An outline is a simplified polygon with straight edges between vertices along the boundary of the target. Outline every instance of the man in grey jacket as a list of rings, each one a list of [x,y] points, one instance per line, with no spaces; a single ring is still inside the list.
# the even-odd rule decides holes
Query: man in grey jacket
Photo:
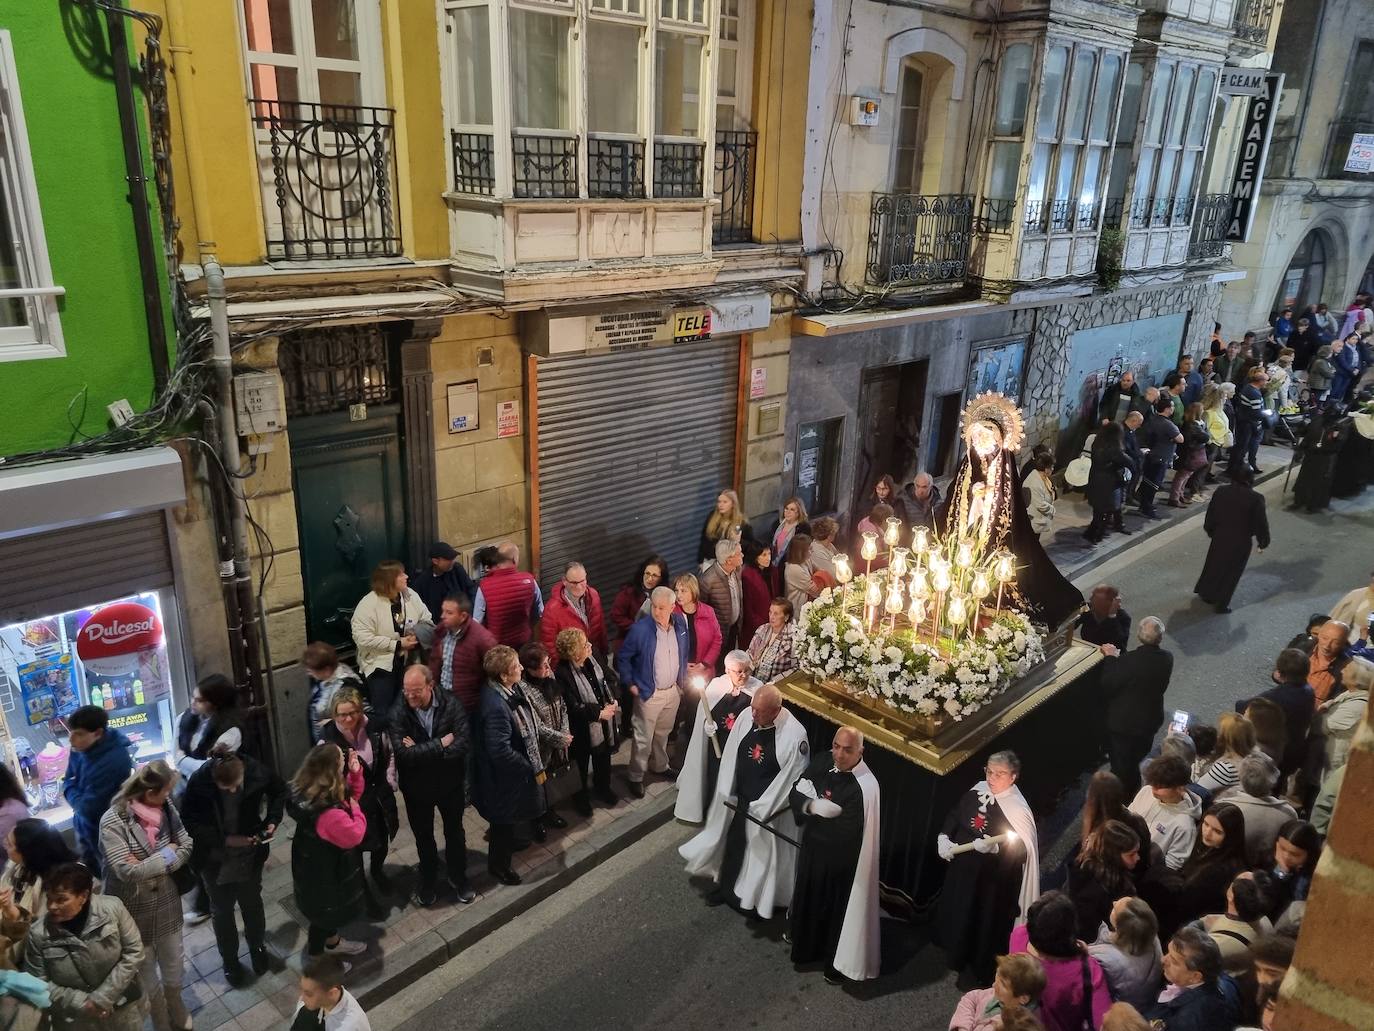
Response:
[[[723,637],[721,651],[722,656],[739,647],[747,647],[748,643],[738,641],[743,612],[741,579],[739,571],[743,561],[741,546],[737,541],[726,537],[715,544],[716,561],[700,575],[700,597],[711,606],[717,617]],[[723,672],[723,665],[718,660],[716,674]]]
[[[1244,817],[1247,857],[1252,866],[1263,866],[1271,855],[1280,829],[1287,821],[1297,818],[1292,806],[1272,793],[1279,774],[1277,766],[1266,753],[1254,752],[1242,759],[1239,769],[1239,789],[1230,794],[1223,794],[1218,798],[1240,809]]]

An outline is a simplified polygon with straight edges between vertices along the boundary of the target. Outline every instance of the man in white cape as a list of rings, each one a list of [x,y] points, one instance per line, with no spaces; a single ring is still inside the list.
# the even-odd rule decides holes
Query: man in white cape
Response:
[[[1014,752],[1002,751],[990,755],[985,767],[985,778],[962,796],[947,817],[936,845],[939,856],[949,864],[939,899],[934,927],[936,939],[945,948],[948,967],[959,972],[969,970],[980,985],[990,983],[996,973],[995,958],[1005,947],[1013,926],[1025,921],[1028,909],[1039,895],[1038,845],[1034,816],[1016,784],[1021,764]]]
[[[711,877],[717,884],[708,901],[712,906],[732,901],[740,910],[767,919],[790,903],[795,877],[798,829],[789,802],[791,788],[803,774],[810,757],[804,727],[783,708],[780,691],[769,683],[756,690],[750,708],[739,716],[726,742],[719,775],[704,829],[679,849],[690,875]]]
[[[829,755],[818,755],[791,793],[791,803],[802,829],[800,857],[786,938],[792,946],[791,960],[798,964],[825,961],[827,982],[877,978],[880,968],[879,879],[879,824],[880,796],[878,782],[863,760],[863,736],[857,728],[847,726],[837,729]]]
[[[738,717],[750,706],[754,693],[763,684],[751,674],[752,658],[746,650],[735,650],[727,654],[724,661],[725,673],[706,685],[696,711],[691,738],[677,782],[678,793],[674,809],[675,818],[698,825],[704,820],[708,801],[712,796],[724,750],[724,744]]]

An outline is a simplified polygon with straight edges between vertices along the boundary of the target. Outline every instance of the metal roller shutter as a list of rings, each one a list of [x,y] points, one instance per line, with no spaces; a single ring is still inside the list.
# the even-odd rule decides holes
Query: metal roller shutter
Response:
[[[161,510],[6,540],[0,542],[0,625],[35,619],[106,602],[141,591],[173,586],[173,572],[165,515]]]
[[[538,365],[540,581],[547,592],[570,560],[583,563],[608,612],[613,595],[645,557],[656,551],[668,561],[671,572],[694,571],[701,524],[720,490],[733,480],[737,404],[739,339],[735,337],[624,353],[544,359]]]

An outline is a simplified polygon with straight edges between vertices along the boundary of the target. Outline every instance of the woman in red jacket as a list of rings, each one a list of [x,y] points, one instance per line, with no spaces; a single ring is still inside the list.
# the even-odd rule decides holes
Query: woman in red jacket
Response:
[[[696,576],[687,572],[675,578],[673,585],[677,599],[676,610],[684,615],[688,629],[688,637],[691,653],[688,662],[689,679],[700,676],[708,680],[714,679],[717,662],[720,656],[723,639],[717,616],[711,606],[699,604],[700,586]]]
[[[742,618],[740,640],[743,646],[752,640],[757,629],[768,621],[769,605],[775,595],[771,587],[771,554],[769,546],[747,539],[743,544],[744,562],[741,567],[742,603]]]

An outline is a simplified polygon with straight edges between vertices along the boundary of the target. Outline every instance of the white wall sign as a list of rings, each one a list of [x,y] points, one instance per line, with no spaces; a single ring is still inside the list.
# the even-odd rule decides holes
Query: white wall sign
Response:
[[[1262,69],[1246,68],[1228,66],[1223,69],[1220,81],[1219,94],[1229,96],[1257,96],[1262,92],[1266,71]]]
[[[279,375],[272,373],[244,373],[234,377],[234,390],[237,428],[240,437],[284,429],[286,421]]]
[[[497,438],[517,437],[521,434],[519,401],[500,401],[497,406]]]
[[[468,381],[447,385],[448,431],[453,434],[475,430],[479,427],[479,401],[477,381]]]
[[[1352,139],[1349,150],[1343,167],[1345,172],[1367,173],[1374,172],[1374,134],[1368,133],[1354,133]]]
[[[751,400],[757,400],[765,397],[767,381],[767,370],[765,366],[751,368],[751,372],[749,396]]]

